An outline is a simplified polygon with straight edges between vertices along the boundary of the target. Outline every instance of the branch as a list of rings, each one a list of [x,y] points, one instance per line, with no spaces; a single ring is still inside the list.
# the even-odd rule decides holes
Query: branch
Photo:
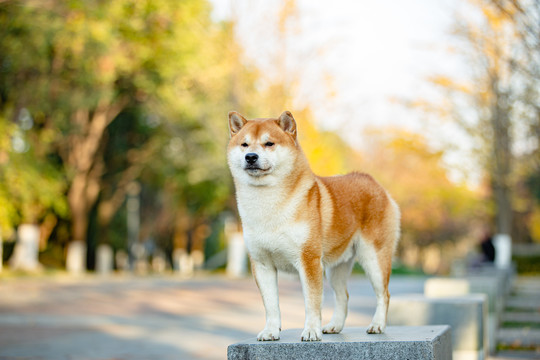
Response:
[[[136,163],[127,168],[122,174],[120,181],[119,181],[113,194],[109,199],[101,201],[98,208],[98,216],[101,227],[109,223],[120,207],[123,203],[126,197],[128,185],[137,178],[140,174],[144,165],[141,163]]]
[[[101,101],[91,118],[88,111],[82,110],[76,111],[73,117],[73,121],[79,125],[83,131],[82,136],[76,133],[71,135],[69,141],[70,153],[68,158],[71,165],[79,172],[87,173],[95,162],[95,158],[104,133],[107,127],[125,107],[129,101],[128,97],[124,97],[110,105],[107,101]]]

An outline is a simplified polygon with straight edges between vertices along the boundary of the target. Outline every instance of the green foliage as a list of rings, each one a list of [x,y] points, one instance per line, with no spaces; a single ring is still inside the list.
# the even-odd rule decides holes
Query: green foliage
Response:
[[[0,117],[0,131],[3,135],[0,139],[0,229],[6,238],[11,236],[15,227],[21,223],[37,223],[49,212],[62,216],[66,216],[68,210],[64,196],[65,190],[65,183],[63,177],[50,163],[39,160],[35,153],[34,149],[28,146],[25,134],[18,126],[8,123],[4,118]],[[18,142],[18,145],[12,145],[12,142]]]
[[[227,139],[226,113],[231,107],[230,81],[233,75],[242,81],[253,82],[255,77],[238,68],[238,54],[229,49],[236,49],[230,25],[212,23],[209,3],[203,0],[112,1],[46,1],[0,2],[0,164],[0,225],[6,234],[23,221],[40,221],[47,211],[76,222],[74,206],[85,201],[82,213],[88,223],[92,209],[98,208],[100,242],[109,240],[118,243],[125,223],[125,211],[120,211],[129,183],[135,180],[142,182],[144,206],[155,209],[152,218],[143,218],[143,222],[155,224],[158,214],[171,219],[180,211],[191,217],[212,220],[229,203],[231,186],[224,151]],[[32,127],[23,130],[17,119],[26,111],[32,120]],[[24,151],[13,151],[12,139],[15,135],[24,140]],[[165,229],[164,236],[172,237],[175,220],[171,220]],[[84,179],[79,194],[73,184],[76,179]],[[98,128],[100,113],[105,117],[104,127]],[[116,227],[109,231],[109,223]]]

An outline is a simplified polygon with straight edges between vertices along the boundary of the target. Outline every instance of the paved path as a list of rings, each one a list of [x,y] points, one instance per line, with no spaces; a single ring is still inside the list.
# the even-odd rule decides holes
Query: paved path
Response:
[[[253,279],[231,280],[216,276],[185,280],[169,277],[151,278],[117,277],[105,279],[90,277],[80,279],[60,278],[16,279],[0,279],[0,359],[225,359],[227,345],[253,336],[264,327],[264,309]],[[354,277],[350,282],[349,289],[351,297],[347,326],[367,326],[375,308],[375,299],[369,284],[364,277]],[[292,279],[280,279],[280,297],[284,329],[303,327],[304,307],[299,281]],[[422,293],[424,278],[396,278],[391,279],[391,293]],[[323,321],[330,320],[333,301],[330,291],[326,289]]]
[[[139,278],[126,276],[105,278],[90,276],[77,279],[64,277],[46,278],[0,279],[0,359],[104,359],[109,360],[140,359],[226,359],[227,345],[255,336],[264,326],[264,309],[254,281],[250,278],[235,280],[214,276],[185,280],[172,277]],[[352,277],[349,283],[350,305],[346,327],[367,326],[375,309],[375,298],[368,282],[364,277]],[[304,305],[299,280],[283,278],[279,281],[283,329],[302,328],[304,320]],[[422,293],[425,279],[394,276],[391,280],[390,293],[395,294]],[[322,321],[330,320],[333,300],[330,290],[326,287]],[[515,356],[501,356],[495,359],[515,359]]]

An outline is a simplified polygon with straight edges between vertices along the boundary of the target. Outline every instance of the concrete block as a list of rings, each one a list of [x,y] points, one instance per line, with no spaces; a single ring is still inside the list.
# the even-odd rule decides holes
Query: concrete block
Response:
[[[461,296],[476,293],[486,294],[488,298],[488,312],[493,313],[500,312],[504,300],[503,298],[502,283],[501,279],[496,276],[469,276],[471,277],[453,278],[436,277],[427,279],[424,285],[424,295],[428,297],[444,297]]]
[[[487,338],[487,298],[483,293],[458,297],[438,298],[430,298],[419,295],[398,295],[391,298],[388,314],[388,325],[405,325],[409,326],[432,325],[450,325],[452,330],[452,347],[454,360],[484,360]]]
[[[485,263],[477,266],[469,268],[466,275],[469,277],[487,277],[491,278],[496,277],[499,282],[499,291],[504,297],[508,294],[512,287],[512,280],[516,273],[516,263],[511,263],[509,267],[504,269],[498,268],[493,264],[489,263]]]
[[[414,359],[418,360],[429,359],[452,360],[451,339],[451,331],[449,326],[433,326],[405,327],[388,326],[385,334],[372,335],[366,334],[366,328],[345,328],[341,334],[323,334],[323,340],[319,342],[300,342],[302,329],[285,330],[281,332],[279,341],[269,342],[258,342],[255,337],[228,347],[228,360],[236,360],[297,359],[301,360],[336,359],[344,360],[351,359],[382,359],[391,360]]]
[[[494,274],[491,276],[471,276],[459,278],[431,278],[426,281],[424,287],[424,294],[428,297],[442,297],[463,296],[468,294],[479,293],[487,295],[488,301],[487,328],[488,344],[487,348],[490,354],[495,354],[496,338],[496,334],[504,306],[504,289],[503,284],[504,280],[500,277]]]

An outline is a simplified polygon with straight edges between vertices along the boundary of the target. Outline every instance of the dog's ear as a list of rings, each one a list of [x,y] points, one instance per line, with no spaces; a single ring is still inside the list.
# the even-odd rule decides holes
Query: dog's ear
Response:
[[[291,112],[287,111],[286,111],[281,114],[281,115],[278,121],[278,123],[282,130],[291,135],[296,142],[297,133],[297,130],[296,123],[293,116]]]
[[[230,111],[228,115],[229,115],[229,125],[230,137],[236,135],[247,122],[247,121],[243,116],[238,113],[234,111]]]

